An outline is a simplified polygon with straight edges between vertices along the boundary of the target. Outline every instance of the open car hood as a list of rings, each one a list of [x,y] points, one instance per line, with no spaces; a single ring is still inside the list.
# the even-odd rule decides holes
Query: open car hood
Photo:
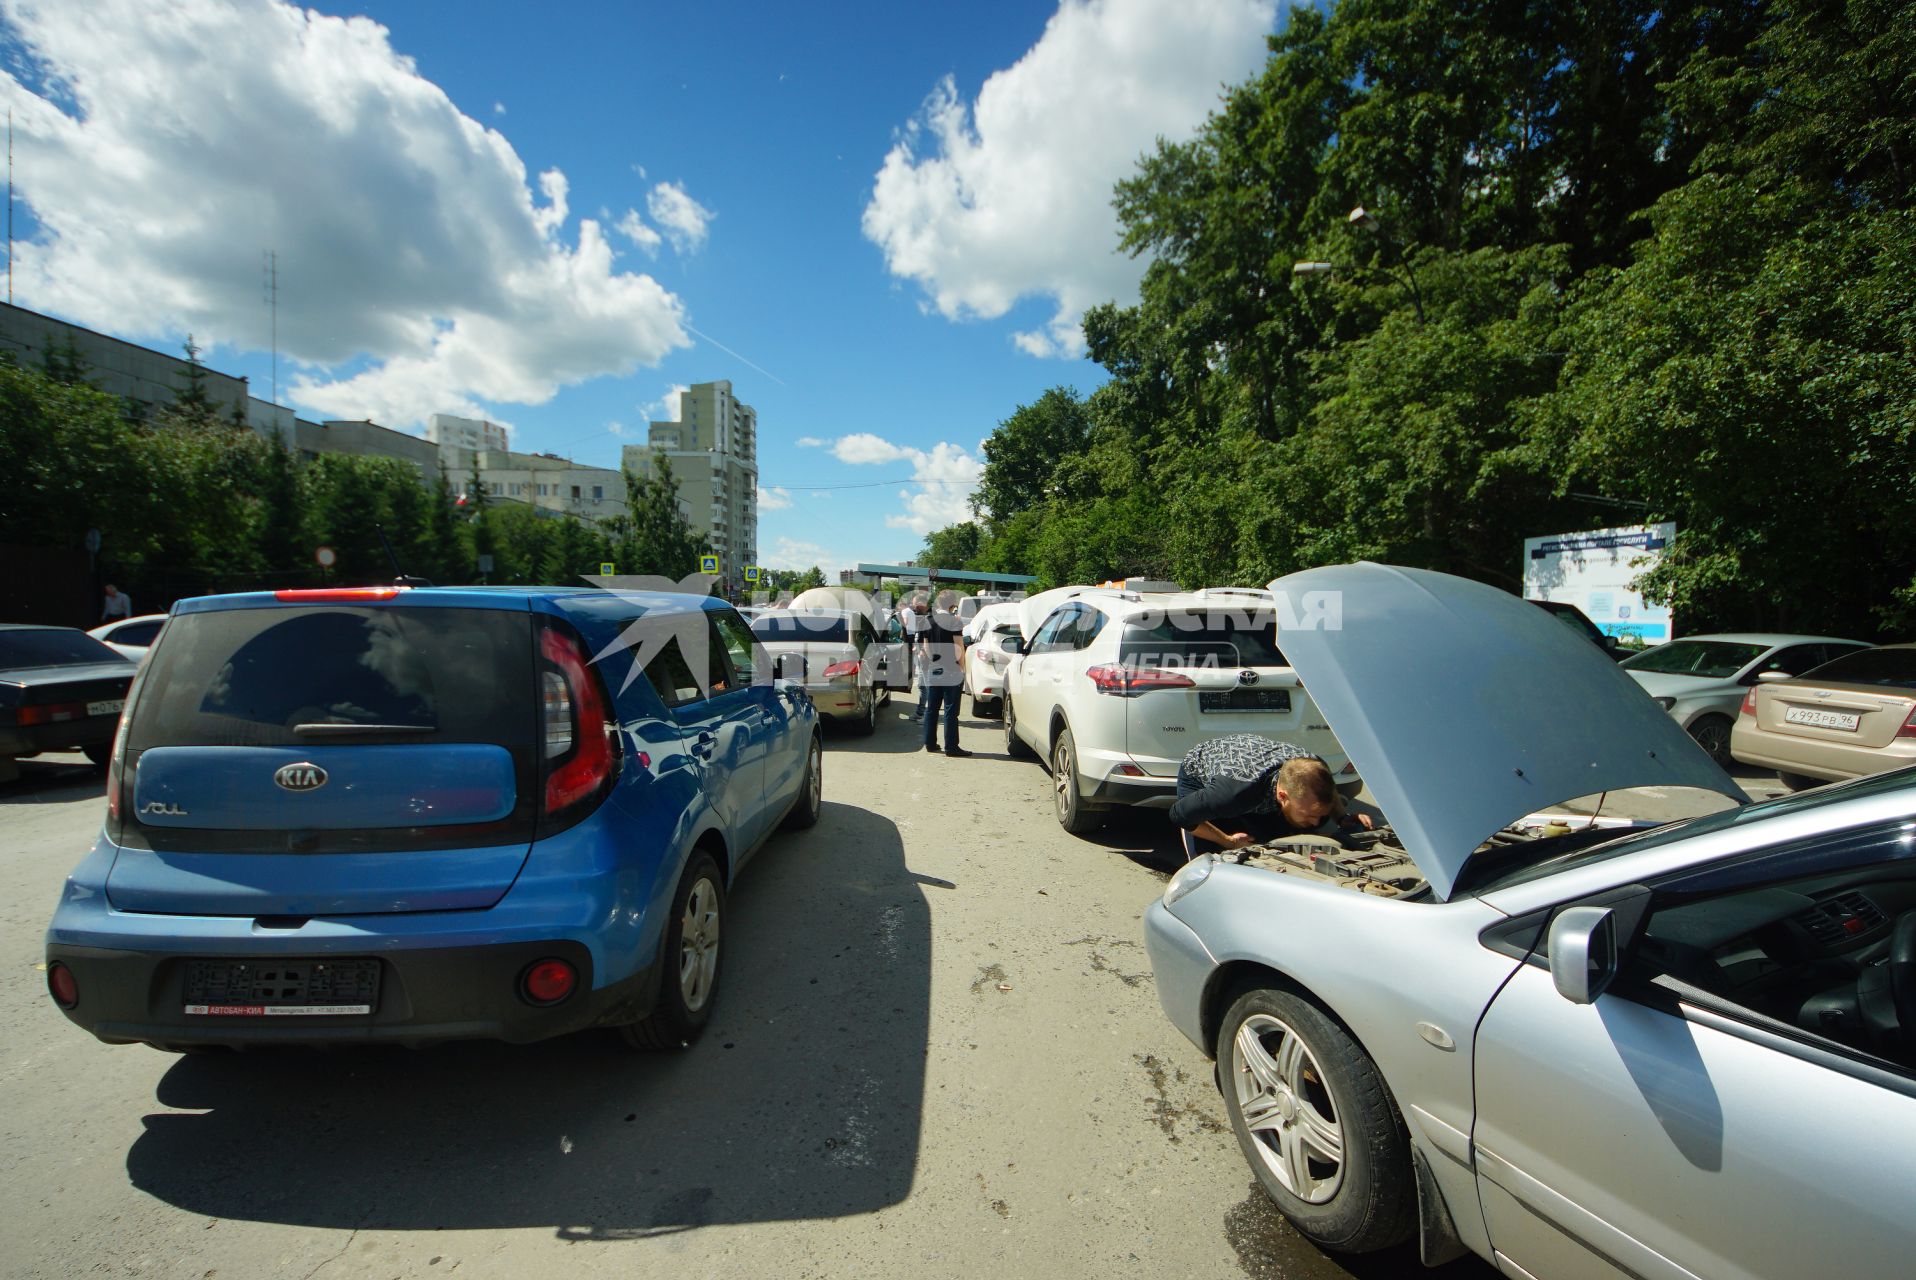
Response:
[[[1281,646],[1400,840],[1439,899],[1450,899],[1466,859],[1488,836],[1525,815],[1575,797],[1647,785],[1699,787],[1745,803],[1749,797],[1610,657],[1535,605],[1494,587],[1449,575],[1367,562],[1308,570],[1275,580]]]

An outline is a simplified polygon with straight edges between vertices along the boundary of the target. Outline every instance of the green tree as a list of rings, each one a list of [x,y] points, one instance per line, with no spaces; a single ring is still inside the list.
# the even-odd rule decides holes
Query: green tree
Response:
[[[924,566],[954,569],[975,568],[972,562],[980,552],[983,541],[983,530],[975,522],[963,522],[934,531],[927,535],[924,545],[917,557],[917,563]]]
[[[1081,452],[1089,442],[1090,424],[1085,405],[1072,388],[1058,387],[1048,390],[1030,405],[1019,406],[986,440],[983,447],[985,463],[972,503],[974,512],[993,522],[1001,522],[1045,500],[1054,470],[1061,459]],[[952,550],[947,547],[933,563],[943,563]],[[963,552],[960,562],[976,552],[974,547]]]
[[[180,367],[173,402],[169,409],[181,424],[193,426],[211,426],[216,420],[216,407],[206,387],[207,370],[199,358],[200,350],[189,333],[184,345],[186,360]]]
[[[655,452],[650,473],[626,471],[628,529],[617,558],[624,572],[656,575],[679,580],[698,571],[700,556],[709,545],[693,531],[679,507],[678,485],[667,456]]]

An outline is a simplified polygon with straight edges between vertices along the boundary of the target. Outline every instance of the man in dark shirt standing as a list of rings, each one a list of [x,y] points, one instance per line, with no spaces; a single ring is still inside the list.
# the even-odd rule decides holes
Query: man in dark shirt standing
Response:
[[[1310,833],[1331,834],[1326,828],[1343,807],[1326,763],[1298,746],[1253,734],[1235,734],[1205,741],[1192,748],[1181,761],[1178,777],[1178,797],[1169,814],[1180,830],[1187,859],[1197,857],[1199,840],[1229,850],[1290,835]],[[1368,828],[1371,824],[1367,816],[1359,815],[1355,821]]]
[[[963,758],[972,754],[959,746],[958,723],[959,700],[962,693],[963,625],[953,608],[945,608],[942,596],[939,605],[927,615],[928,625],[918,640],[925,657],[924,678],[928,693],[923,720],[923,744],[926,752],[940,752],[935,732],[941,706],[944,714],[944,755]]]

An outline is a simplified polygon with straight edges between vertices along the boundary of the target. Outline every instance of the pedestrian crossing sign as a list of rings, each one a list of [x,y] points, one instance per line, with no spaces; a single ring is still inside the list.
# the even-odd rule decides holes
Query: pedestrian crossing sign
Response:
[[[715,575],[719,572],[719,558],[715,555],[701,555],[700,560],[700,568],[702,574]]]
[[[757,583],[760,577],[760,569],[756,566],[746,566],[743,571],[744,581],[748,583]]]
[[[615,576],[615,566],[614,562],[601,562],[599,568],[600,576]]]

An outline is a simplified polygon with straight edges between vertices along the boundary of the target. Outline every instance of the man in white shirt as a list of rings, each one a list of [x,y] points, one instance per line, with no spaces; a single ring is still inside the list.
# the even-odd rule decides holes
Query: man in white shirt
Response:
[[[918,699],[917,709],[913,718],[915,724],[923,721],[929,696],[929,685],[926,679],[926,656],[920,640],[930,629],[927,603],[921,595],[910,600],[903,609],[902,616],[907,642],[913,657],[914,681],[917,687]]]
[[[123,620],[132,616],[130,597],[119,591],[113,583],[107,583],[104,588],[104,606],[100,620],[102,624],[118,620]]]

